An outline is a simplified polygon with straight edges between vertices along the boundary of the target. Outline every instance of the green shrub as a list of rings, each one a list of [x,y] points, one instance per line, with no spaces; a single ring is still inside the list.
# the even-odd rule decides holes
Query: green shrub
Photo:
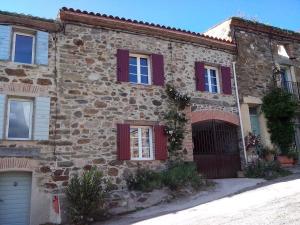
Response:
[[[157,172],[152,171],[145,169],[138,169],[135,175],[131,174],[126,178],[126,182],[129,190],[134,190],[146,192],[149,192],[155,189],[161,188],[162,185],[161,180],[161,174]]]
[[[248,165],[248,166],[245,171],[245,173],[246,177],[253,178],[263,178],[269,180],[277,178],[282,176],[286,176],[290,174],[290,172],[280,167],[279,163],[275,161],[271,162],[267,162],[262,160],[258,160],[258,161],[252,164]]]
[[[272,148],[265,146],[261,148],[260,151],[260,155],[263,159],[265,157],[269,154],[275,155],[277,154],[277,150],[274,148]]]
[[[181,188],[190,186],[197,190],[202,186],[206,184],[206,180],[197,172],[197,169],[194,163],[181,162],[179,163],[175,163],[170,166],[165,170],[161,172],[156,172],[144,169],[138,169],[136,174],[132,174],[128,176],[126,180],[127,184],[129,190],[134,190],[138,191],[149,192],[155,189],[163,188],[163,186],[167,187],[172,190],[177,190]]]
[[[267,119],[267,126],[271,136],[271,140],[273,144],[277,145],[280,149],[282,155],[288,155],[288,150],[291,146],[294,140],[294,130],[293,119],[296,113],[297,108],[299,107],[297,103],[293,98],[291,94],[279,88],[273,88],[263,99],[262,109]]]
[[[107,181],[103,178],[103,174],[95,168],[91,168],[93,169],[84,172],[81,176],[76,175],[72,177],[67,187],[65,192],[67,200],[69,204],[68,213],[72,222],[75,224],[80,224],[82,225],[89,224],[93,221],[95,217],[104,212],[104,195],[107,190]]]
[[[202,176],[198,173],[197,169],[194,163],[180,162],[170,166],[167,170],[163,172],[163,184],[168,187],[172,190],[177,190],[183,187],[191,185],[194,189],[199,189],[205,182],[205,181]]]

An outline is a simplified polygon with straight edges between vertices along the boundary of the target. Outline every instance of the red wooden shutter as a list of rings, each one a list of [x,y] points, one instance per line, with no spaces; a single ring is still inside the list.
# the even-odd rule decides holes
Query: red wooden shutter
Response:
[[[155,159],[158,160],[165,160],[168,158],[167,143],[167,136],[165,132],[165,128],[164,126],[156,125],[154,127],[155,146]]]
[[[196,85],[196,90],[199,91],[205,91],[205,72],[204,63],[202,62],[195,62],[195,69]]]
[[[230,67],[226,67],[222,66],[221,68],[222,82],[222,90],[224,94],[231,95],[232,93],[231,76],[231,72]]]
[[[152,80],[154,85],[163,86],[164,86],[164,66],[163,55],[156,54],[152,54],[151,58],[152,60]]]
[[[128,82],[129,80],[129,51],[127,50],[122,49],[118,49],[117,52],[117,80],[121,82]]]
[[[117,143],[118,159],[121,160],[130,160],[130,128],[129,124],[117,124]]]

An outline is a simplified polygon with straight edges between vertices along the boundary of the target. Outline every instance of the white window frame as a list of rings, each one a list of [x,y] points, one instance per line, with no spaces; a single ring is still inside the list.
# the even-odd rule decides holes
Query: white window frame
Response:
[[[131,160],[141,160],[139,161],[148,160],[152,160],[154,159],[153,146],[153,127],[149,126],[130,126],[130,128],[137,128],[138,130],[138,140],[139,146],[138,144],[139,153],[139,157],[132,157],[131,152],[131,145],[130,148],[130,156]],[[149,130],[149,146],[150,156],[151,157],[147,158],[142,157],[142,134],[141,129],[143,128],[148,128]],[[130,137],[130,143],[131,141],[131,135]]]
[[[207,66],[205,66],[205,69],[207,69],[208,73],[207,72],[208,77],[208,81],[209,91],[207,92],[214,94],[216,94],[220,93],[219,75],[219,71],[217,67]],[[216,92],[212,92],[211,76],[210,70],[211,72],[211,70],[215,70],[216,72],[217,89],[217,92],[215,93]]]
[[[135,54],[131,54],[130,52],[129,57],[136,57],[137,59],[137,83],[131,82],[130,83],[134,84],[151,85],[152,83],[151,66],[150,61],[150,57],[147,55]],[[148,63],[148,82],[147,84],[143,83],[141,83],[141,73],[140,58],[146,58]],[[129,62],[129,66],[130,68],[130,64]],[[130,77],[130,72],[129,75]]]
[[[28,99],[14,98],[8,98],[7,105],[6,125],[6,131],[5,136],[7,140],[32,140],[32,136],[33,118],[33,100]],[[29,137],[27,138],[10,138],[8,137],[9,129],[9,124],[10,108],[11,108],[10,105],[11,101],[28,102],[30,103],[30,109],[29,126]]]
[[[32,59],[31,63],[28,64],[34,64],[35,60],[35,35],[31,34],[24,33],[20,32],[14,32],[13,34],[13,38],[12,55],[12,61],[15,63],[23,64],[27,64],[29,63],[15,62],[15,51],[16,41],[16,37],[17,35],[28,36],[33,38],[32,45]]]

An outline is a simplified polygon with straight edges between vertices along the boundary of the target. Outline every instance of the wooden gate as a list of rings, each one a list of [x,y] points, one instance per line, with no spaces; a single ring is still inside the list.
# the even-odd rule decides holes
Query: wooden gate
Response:
[[[238,169],[240,171],[240,160],[238,144],[237,130],[237,126],[221,121],[215,120],[206,121],[194,124],[192,128],[193,135],[194,151],[194,160],[197,165],[198,171],[203,174],[208,178],[223,178],[236,177]]]

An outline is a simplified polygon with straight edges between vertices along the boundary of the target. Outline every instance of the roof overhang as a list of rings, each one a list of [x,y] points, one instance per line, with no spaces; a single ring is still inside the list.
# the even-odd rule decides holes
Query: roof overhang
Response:
[[[92,13],[82,12],[78,10],[77,11],[64,8],[60,10],[60,19],[62,22],[78,24],[84,24],[119,30],[123,30],[125,31],[144,34],[149,35],[162,37],[170,39],[174,39],[187,42],[191,42],[207,46],[211,48],[216,48],[226,50],[235,53],[235,45],[233,42],[216,38],[209,37],[202,34],[192,32],[188,31],[183,31],[178,29],[165,27],[165,26],[149,24],[150,23],[129,20],[122,18],[97,14]]]
[[[0,12],[0,24],[8,24],[22,26],[34,29],[47,31],[50,32],[54,32],[59,30],[59,24],[54,21],[52,21],[44,19],[40,19],[29,16],[18,14],[8,13]]]

